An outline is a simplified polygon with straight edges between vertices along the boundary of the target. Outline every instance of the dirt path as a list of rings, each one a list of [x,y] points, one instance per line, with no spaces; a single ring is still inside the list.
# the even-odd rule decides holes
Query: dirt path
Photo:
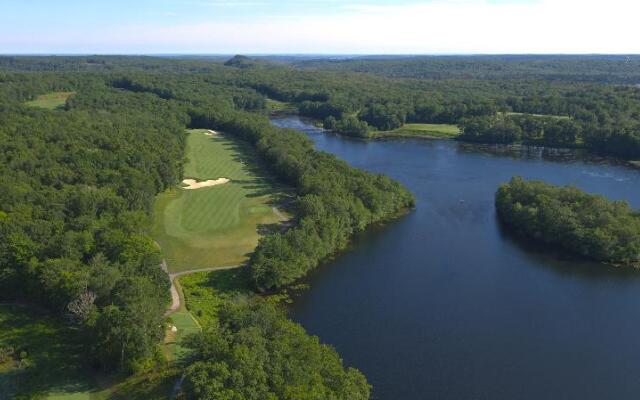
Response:
[[[237,268],[241,267],[243,265],[235,265],[216,267],[211,267],[207,268],[190,270],[182,271],[174,273],[169,273],[167,264],[164,258],[161,264],[162,269],[166,272],[169,277],[171,283],[170,292],[171,290],[172,303],[165,315],[168,315],[176,311],[180,308],[181,304],[180,296],[175,283],[175,279],[178,277],[198,272],[206,272],[218,270],[225,270]]]

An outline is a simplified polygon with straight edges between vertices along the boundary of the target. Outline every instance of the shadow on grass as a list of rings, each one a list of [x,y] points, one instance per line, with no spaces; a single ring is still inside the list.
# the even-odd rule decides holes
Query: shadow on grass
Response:
[[[43,397],[52,392],[60,395],[91,391],[94,387],[90,369],[83,352],[82,339],[78,330],[68,326],[62,321],[52,317],[43,312],[16,305],[0,305],[0,347],[13,347],[16,360],[14,367],[0,373],[0,390],[10,398],[22,399]]]
[[[209,272],[204,286],[214,290],[220,294],[248,293],[251,289],[249,281],[250,277],[250,271],[248,266],[244,266],[239,268]]]
[[[257,178],[252,179],[234,179],[231,177],[233,183],[243,185],[242,188],[252,192],[247,194],[247,198],[253,198],[269,196],[269,200],[265,203],[272,207],[276,207],[292,215],[295,215],[296,194],[293,189],[280,183],[278,178],[274,175],[266,163],[261,160],[256,151],[250,144],[239,139],[231,135],[227,135],[222,145],[233,153],[233,160],[242,163],[244,167],[244,172]],[[285,224],[287,229],[291,224]]]

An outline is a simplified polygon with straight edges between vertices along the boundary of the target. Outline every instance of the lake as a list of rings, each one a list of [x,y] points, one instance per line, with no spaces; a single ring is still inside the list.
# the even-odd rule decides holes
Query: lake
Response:
[[[359,368],[373,386],[373,399],[639,399],[640,388],[640,271],[618,268],[577,260],[510,235],[498,223],[493,203],[496,187],[516,175],[557,184],[571,184],[587,191],[630,202],[633,207],[640,207],[640,171],[602,159],[590,159],[572,151],[555,151],[538,148],[465,145],[456,142],[409,139],[365,142],[331,135],[296,117],[272,119],[275,125],[301,130],[314,140],[318,149],[334,154],[355,167],[387,175],[402,182],[416,195],[417,205],[414,211],[385,226],[374,228],[354,239],[352,246],[321,267],[307,279],[311,287],[296,298],[289,315],[322,341],[335,347],[347,365]]]

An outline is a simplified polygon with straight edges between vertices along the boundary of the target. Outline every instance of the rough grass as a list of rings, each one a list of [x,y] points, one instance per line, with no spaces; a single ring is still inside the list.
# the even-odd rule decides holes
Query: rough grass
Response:
[[[206,272],[200,272],[180,277],[180,283],[183,289],[186,307],[203,327],[209,324],[216,320],[219,309],[230,296],[245,295],[251,295],[251,290],[249,284],[249,272],[247,267],[234,269]]]
[[[200,180],[215,179],[223,177],[231,179],[230,183],[193,190],[183,190],[178,187],[158,196],[155,208],[155,225],[152,233],[162,249],[170,272],[240,264],[246,261],[248,254],[253,251],[261,234],[280,228],[281,219],[272,209],[283,198],[283,190],[274,186],[263,174],[250,147],[221,135],[211,137],[204,134],[205,130],[191,130],[187,143],[184,177]]]
[[[272,99],[267,99],[266,102],[267,111],[271,113],[289,114],[298,112],[297,107],[293,104]]]
[[[95,385],[95,377],[88,373],[89,369],[83,367],[83,359],[77,332],[69,327],[63,322],[40,312],[22,306],[12,305],[0,305],[0,348],[12,347],[17,355],[21,353],[26,356],[26,363],[20,363],[17,356],[11,360],[0,365],[0,398],[15,399],[45,398],[54,399],[89,399]]]
[[[172,332],[169,330],[166,334],[164,343],[165,343],[166,354],[169,361],[179,361],[184,359],[189,354],[189,350],[181,345],[181,341],[190,334],[201,332],[201,327],[191,314],[188,311],[180,310],[171,314],[170,318],[173,324],[177,327],[177,332]]]
[[[66,101],[69,97],[76,92],[53,92],[37,96],[36,99],[25,103],[25,104],[29,106],[42,108],[52,110],[61,108],[65,105]]]
[[[437,138],[452,138],[458,136],[460,133],[458,126],[449,124],[433,124],[411,123],[407,123],[401,127],[391,131],[375,132],[373,137],[414,137]]]

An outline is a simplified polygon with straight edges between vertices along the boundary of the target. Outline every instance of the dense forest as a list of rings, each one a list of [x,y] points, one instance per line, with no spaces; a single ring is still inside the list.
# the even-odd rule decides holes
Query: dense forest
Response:
[[[159,267],[161,256],[146,232],[155,194],[173,184],[181,175],[184,120],[180,121],[157,96],[134,93],[114,93],[97,80],[85,79],[79,85],[63,77],[15,75],[2,77],[0,140],[0,297],[35,302],[68,316],[71,322],[85,331],[93,362],[105,369],[132,369],[139,362],[153,357],[158,340],[162,337],[163,312],[168,299],[169,279]],[[20,101],[42,91],[62,89],[78,91],[65,111],[51,111],[23,106]]]
[[[632,210],[626,202],[610,201],[601,196],[591,195],[572,187],[558,187],[538,181],[526,181],[516,176],[507,184],[502,185],[496,193],[496,209],[501,220],[520,234],[538,241],[555,245],[580,256],[614,264],[640,266],[640,215],[637,210]]]
[[[291,60],[290,62],[302,69],[348,71],[370,73],[387,77],[427,79],[466,79],[511,80],[530,79],[556,81],[614,83],[619,84],[640,84],[640,56],[636,55],[481,55],[467,56],[457,55],[455,56],[368,56],[338,59]]]
[[[277,307],[254,296],[253,298],[239,297],[224,300],[224,305],[207,325],[203,335],[193,336],[187,345],[193,349],[195,356],[185,371],[184,391],[188,398],[207,400],[234,399],[247,399],[296,400],[300,399],[321,400],[335,399],[364,400],[369,398],[370,388],[364,376],[353,368],[344,368],[334,349],[319,343],[318,338],[307,335],[301,327],[287,319]]]
[[[66,71],[86,74],[94,70],[115,75],[119,73],[144,73],[145,79],[162,88],[155,93],[168,100],[177,89],[171,78],[162,85],[153,82],[162,73],[182,74],[190,73],[194,78],[189,84],[199,80],[204,81],[204,88],[216,85],[232,93],[234,105],[241,109],[266,112],[268,98],[292,104],[303,115],[323,121],[325,127],[348,136],[375,137],[377,131],[389,131],[408,123],[457,124],[464,133],[457,139],[488,143],[520,143],[566,147],[585,147],[595,152],[631,159],[640,159],[640,95],[638,65],[640,59],[635,56],[523,56],[424,57],[329,60],[305,60],[287,59],[288,63],[270,61],[267,56],[257,60],[241,56],[234,57],[224,64],[215,58],[165,59],[149,57],[89,57],[0,57],[0,70],[27,70]],[[396,69],[415,72],[405,74],[391,73]],[[423,75],[429,71],[440,71],[438,76]],[[204,89],[192,87],[192,92],[201,94]]]

